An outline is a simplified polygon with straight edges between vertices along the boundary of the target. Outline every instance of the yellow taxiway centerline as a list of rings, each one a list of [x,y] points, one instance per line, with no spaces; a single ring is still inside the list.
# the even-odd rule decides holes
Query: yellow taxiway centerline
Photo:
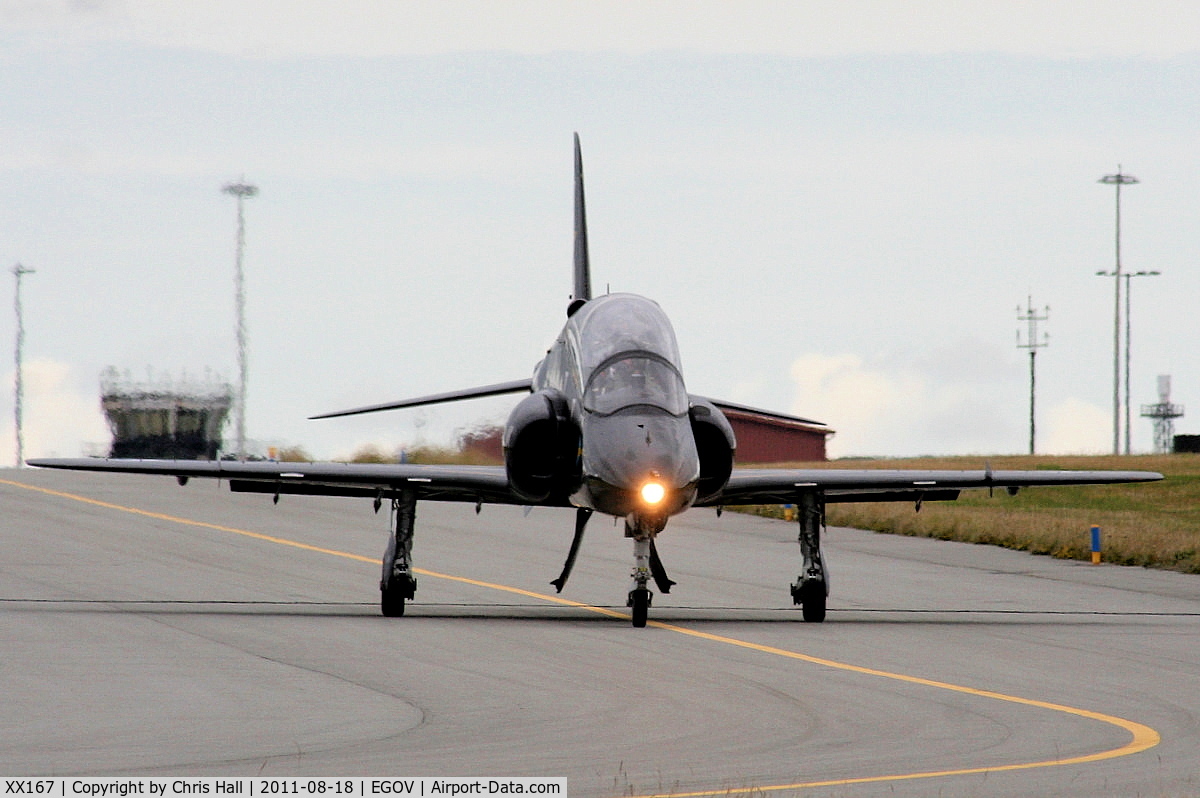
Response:
[[[739,788],[633,796],[629,798],[700,798],[704,796],[728,796],[838,786],[1005,772],[1091,763],[1139,753],[1160,744],[1161,736],[1152,728],[1133,721],[1093,711],[849,664],[652,620],[646,625],[691,637],[838,670],[1000,701],[1060,712],[1115,726],[1129,733],[1132,739],[1123,746],[1085,755],[1005,765],[932,771]],[[271,543],[377,565],[378,559],[241,529],[149,511],[1,478],[0,483],[90,505],[168,522],[233,534]],[[616,618],[627,619],[626,613],[510,586],[414,568],[418,574],[523,596]]]

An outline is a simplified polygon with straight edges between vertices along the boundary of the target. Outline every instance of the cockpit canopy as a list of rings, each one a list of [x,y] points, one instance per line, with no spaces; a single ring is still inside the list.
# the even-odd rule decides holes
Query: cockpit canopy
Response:
[[[682,378],[674,367],[655,355],[640,352],[617,356],[593,372],[584,393],[584,410],[602,415],[609,415],[627,407],[640,406],[658,407],[675,416],[688,412],[689,401]]]
[[[576,345],[583,374],[587,375],[616,356],[624,353],[643,352],[656,355],[681,372],[678,347],[670,321],[656,302],[633,294],[613,294],[595,298],[582,307],[572,319],[567,329],[573,328],[577,339]]]
[[[658,407],[673,415],[687,413],[689,401],[681,374],[678,347],[671,324],[665,314],[655,302],[633,294],[614,294],[595,298],[581,308],[568,325],[574,336],[582,374],[585,380],[583,405],[590,412],[607,415],[632,406]]]

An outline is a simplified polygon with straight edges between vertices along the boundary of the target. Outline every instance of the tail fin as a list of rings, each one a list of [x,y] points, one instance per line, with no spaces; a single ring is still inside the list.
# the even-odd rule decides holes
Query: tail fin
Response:
[[[572,315],[580,307],[592,298],[590,276],[582,161],[579,134],[575,133],[574,137],[575,151],[575,219],[574,242],[574,293],[568,309],[568,316]]]

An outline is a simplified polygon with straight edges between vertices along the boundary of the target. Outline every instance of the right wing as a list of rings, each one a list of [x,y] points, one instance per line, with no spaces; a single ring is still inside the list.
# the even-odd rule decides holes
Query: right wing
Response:
[[[528,505],[511,490],[504,466],[409,464],[364,464],[328,462],[306,463],[259,461],[152,460],[85,458],[47,458],[27,461],[29,465],[44,468],[104,472],[158,474],[175,477],[182,485],[192,478],[227,479],[233,492],[364,497],[379,500],[396,497],[403,491],[415,491],[419,500],[452,501]],[[532,379],[523,379],[322,414],[312,418],[328,418],[528,391],[532,389]]]
[[[322,462],[314,463],[113,459],[91,458],[56,459],[29,459],[28,464],[36,467],[85,471],[172,475],[183,485],[189,478],[212,478],[230,481],[231,491],[271,494],[342,496],[382,499],[394,498],[405,490],[415,491],[419,500],[528,505],[511,491],[504,466],[408,464],[365,464]]]

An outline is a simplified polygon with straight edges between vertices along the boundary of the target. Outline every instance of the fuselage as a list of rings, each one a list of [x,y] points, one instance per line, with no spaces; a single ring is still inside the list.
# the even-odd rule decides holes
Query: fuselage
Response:
[[[677,343],[671,324],[662,309],[652,301],[633,294],[612,294],[589,300],[575,311],[533,375],[533,390],[553,389],[565,397],[571,417],[580,432],[579,482],[570,497],[571,504],[626,518],[635,533],[655,534],[669,517],[690,507],[695,498],[701,468],[689,416],[689,399],[682,375]]]

